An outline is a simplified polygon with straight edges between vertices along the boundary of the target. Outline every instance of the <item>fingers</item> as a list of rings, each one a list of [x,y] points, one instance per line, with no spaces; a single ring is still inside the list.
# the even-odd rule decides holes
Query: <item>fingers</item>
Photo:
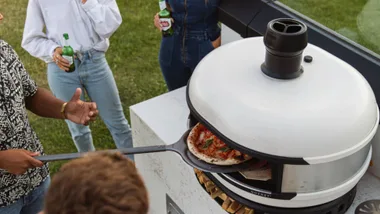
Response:
[[[161,31],[162,30],[162,26],[161,26],[159,17],[158,12],[154,17],[154,23],[155,27],[159,29]]]
[[[95,110],[97,109],[97,104],[94,102],[92,102],[90,108],[90,109]]]
[[[43,165],[43,163],[35,158],[30,156],[29,156],[28,160],[31,166],[36,167],[42,167]]]
[[[92,122],[96,120],[97,119],[97,115],[93,116],[91,116],[90,118],[90,122],[91,120]]]
[[[63,51],[61,47],[59,47],[55,49],[54,52],[60,55],[64,52]]]
[[[90,117],[88,116],[84,116],[83,118],[82,116],[80,123],[86,126],[89,125]]]
[[[161,27],[159,21],[160,20],[154,20],[154,24],[156,28],[161,29]]]
[[[33,157],[36,156],[40,155],[40,153],[38,152],[33,152],[26,150],[21,150],[28,155]]]
[[[68,69],[70,66],[69,62],[64,58],[60,55],[58,55],[55,57],[56,63],[59,67],[64,67],[62,68]]]
[[[82,119],[81,124],[86,125],[84,126],[88,126],[89,125],[89,121],[91,120],[87,119],[88,117],[84,119]]]
[[[60,64],[64,66],[68,66],[69,67],[70,66],[69,61],[62,57],[61,55],[57,54],[55,58],[58,59]]]
[[[95,111],[90,111],[88,115],[89,115],[90,119],[93,118],[95,118],[98,114],[98,110],[93,110]]]
[[[98,110],[94,109],[96,110],[93,110],[89,111],[88,116],[85,116],[82,122],[82,124],[86,125],[86,126],[90,124],[88,123],[95,121],[98,115]]]
[[[85,125],[89,125],[90,122],[95,121],[99,113],[96,103],[92,102],[83,102],[81,99],[80,101],[81,89],[77,88],[75,93],[72,98],[68,103],[66,108],[67,110],[67,118],[71,121],[75,123]]]
[[[35,152],[28,154],[32,157],[39,156],[41,154],[38,152]]]
[[[219,36],[216,40],[212,41],[212,46],[213,44],[214,49],[220,47],[221,43],[221,37]]]
[[[57,65],[61,70],[68,71],[69,70],[69,66],[67,65],[62,64],[61,61],[59,61],[58,59],[55,61]]]
[[[91,109],[90,113],[89,111],[90,121],[95,121],[97,116],[98,116],[99,112],[97,109],[97,106],[95,102],[91,102],[93,103],[90,103],[90,111]]]
[[[28,164],[25,164],[23,168],[26,171],[28,168],[41,167],[43,166],[43,163],[40,161],[34,158],[35,156],[39,156],[41,154],[38,152],[32,152],[27,150],[23,150],[23,153],[24,151],[26,157],[25,157],[27,161]]]
[[[56,64],[57,64],[59,68],[66,71],[67,70],[69,70],[69,66],[70,66],[69,62],[64,58],[61,56],[62,52],[62,49],[61,48],[57,48],[55,51],[54,56],[53,54],[53,59]]]
[[[80,98],[82,92],[81,88],[77,88],[72,98],[71,97],[71,101],[75,102],[81,99]]]
[[[93,113],[89,107],[88,103],[85,103],[83,104],[87,106],[84,108],[84,112],[83,112],[81,117],[80,119],[80,123],[83,125],[88,125],[90,121],[91,117],[91,115],[95,114]]]

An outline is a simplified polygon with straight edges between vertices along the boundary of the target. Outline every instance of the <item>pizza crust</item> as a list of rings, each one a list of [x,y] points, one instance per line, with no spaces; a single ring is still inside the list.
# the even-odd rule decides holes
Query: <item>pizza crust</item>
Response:
[[[187,145],[190,152],[195,156],[201,160],[206,162],[209,163],[217,165],[233,165],[241,163],[250,160],[250,159],[245,160],[227,159],[225,160],[217,158],[210,157],[198,151],[198,150],[195,145],[198,138],[201,127],[200,123],[197,124],[197,125],[193,127],[193,128],[189,134],[187,140]]]
[[[189,141],[187,142],[189,150],[189,151],[198,158],[208,163],[214,164],[217,165],[232,165],[240,163],[238,160],[233,159],[221,160],[223,159],[214,158],[207,156],[204,154],[197,151],[197,150],[191,141]]]

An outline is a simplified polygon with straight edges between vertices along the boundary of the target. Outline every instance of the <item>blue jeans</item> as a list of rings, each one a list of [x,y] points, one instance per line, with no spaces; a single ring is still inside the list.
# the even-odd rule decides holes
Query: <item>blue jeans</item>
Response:
[[[104,52],[92,50],[79,55],[75,61],[76,68],[74,72],[68,73],[62,70],[54,63],[48,63],[48,81],[50,88],[55,96],[60,99],[65,101],[69,101],[77,88],[81,88],[84,93],[85,90],[91,100],[97,104],[100,116],[105,123],[112,136],[117,148],[129,148],[133,147],[132,140],[132,135],[130,127],[125,117],[120,99],[118,90],[111,70],[106,60]],[[73,139],[77,149],[80,152],[95,151],[90,127],[76,124],[70,121],[66,120]],[[83,93],[81,99],[84,100]],[[129,157],[133,159],[134,156]]]
[[[37,188],[30,192],[25,196],[22,197],[17,201],[9,206],[0,208],[0,214],[36,214],[43,210],[44,201],[44,197],[46,192],[47,191],[50,184],[50,177],[47,177]]]
[[[197,31],[198,30],[187,31],[184,36],[180,29],[175,31],[173,35],[169,37],[164,37],[162,38],[159,56],[160,67],[169,91],[171,91],[187,85],[188,82],[195,68],[202,59],[209,53],[214,50],[214,48],[207,32],[201,30]]]

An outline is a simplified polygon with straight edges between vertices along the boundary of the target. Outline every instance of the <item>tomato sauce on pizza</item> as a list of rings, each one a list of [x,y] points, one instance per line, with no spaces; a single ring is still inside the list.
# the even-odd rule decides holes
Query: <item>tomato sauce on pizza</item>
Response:
[[[238,151],[233,149],[228,146],[221,140],[210,131],[202,124],[198,123],[192,130],[189,135],[188,140],[188,145],[191,152],[199,158],[207,162],[224,165],[230,165],[240,163],[251,159],[251,157]]]

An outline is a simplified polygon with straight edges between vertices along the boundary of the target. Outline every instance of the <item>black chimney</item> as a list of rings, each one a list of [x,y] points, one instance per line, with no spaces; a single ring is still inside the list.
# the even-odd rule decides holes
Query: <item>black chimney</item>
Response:
[[[307,26],[303,23],[294,19],[283,18],[273,20],[268,23],[266,32],[264,36],[264,43],[266,47],[266,51],[265,62],[261,66],[261,70],[267,75],[273,78],[282,79],[291,79],[299,77],[303,73],[303,69],[301,65],[303,51],[308,43]]]

